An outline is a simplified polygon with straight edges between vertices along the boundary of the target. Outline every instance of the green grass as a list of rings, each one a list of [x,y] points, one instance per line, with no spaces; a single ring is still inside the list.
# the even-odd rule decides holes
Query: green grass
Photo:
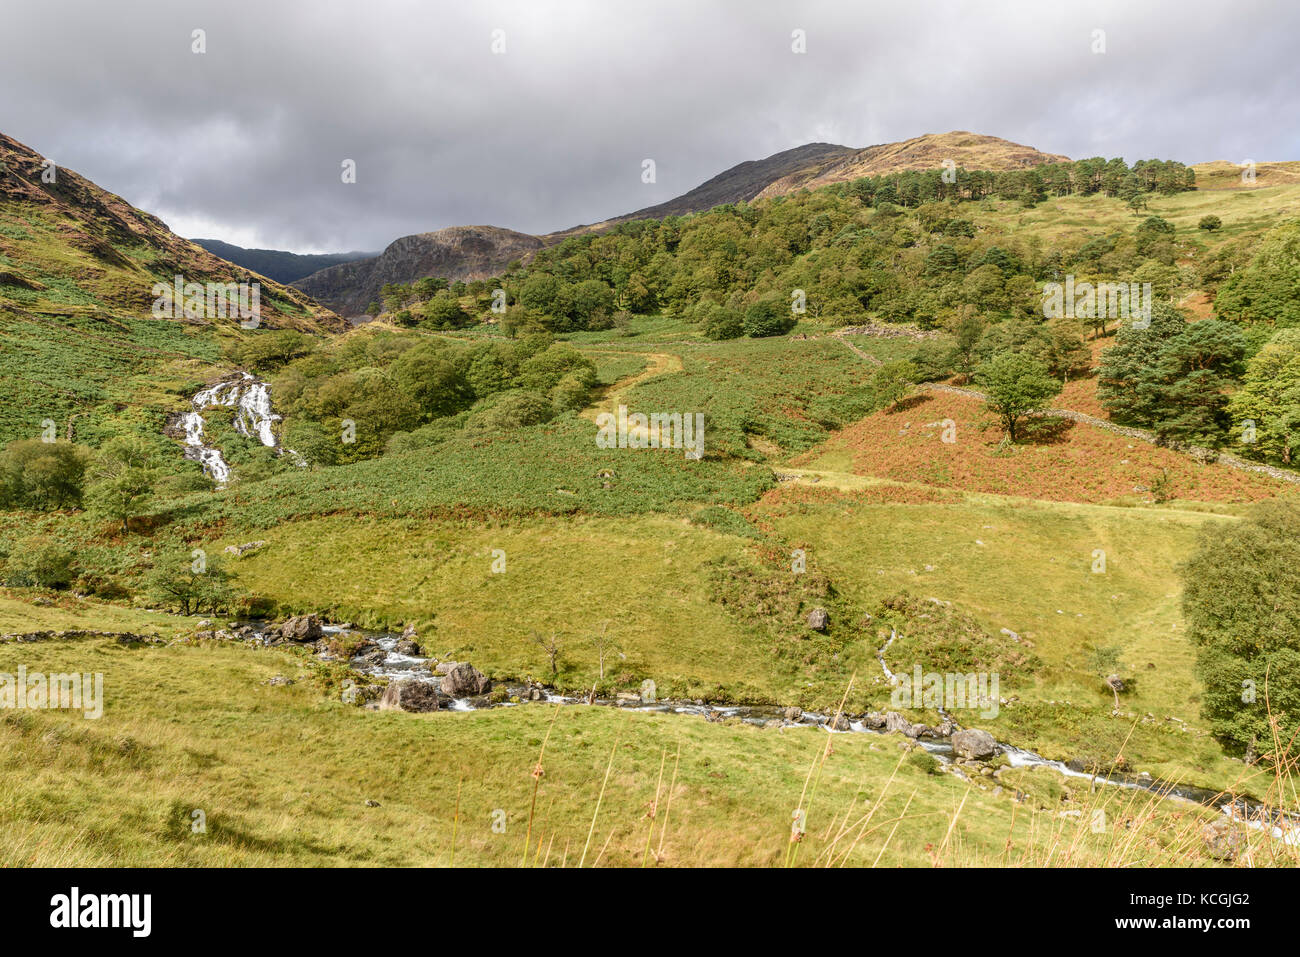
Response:
[[[1153,863],[1176,829],[1208,815],[1175,805],[1155,805],[1152,823],[1120,801],[1112,803],[1109,833],[1100,836],[1057,812],[1074,807],[1090,820],[1088,795],[1042,781],[1023,806],[988,778],[972,786],[902,757],[899,738],[839,736],[827,757],[825,732],[807,729],[774,730],[681,716],[620,713],[608,708],[528,705],[479,713],[418,715],[367,712],[323,696],[303,659],[286,652],[225,645],[126,647],[101,639],[0,646],[0,669],[103,673],[105,714],[96,722],[53,711],[8,712],[0,717],[0,865],[280,866],[599,865],[641,865],[648,839],[662,866],[783,864],[789,860],[791,815],[802,806],[808,830],[793,859],[796,864],[902,865],[1010,863],[1047,857],[1062,843],[1079,842],[1077,857],[1096,861],[1134,840],[1129,821],[1145,831],[1133,864]],[[297,680],[291,687],[264,684],[277,673]],[[530,826],[538,755],[543,767]],[[655,818],[645,816],[658,792]]]

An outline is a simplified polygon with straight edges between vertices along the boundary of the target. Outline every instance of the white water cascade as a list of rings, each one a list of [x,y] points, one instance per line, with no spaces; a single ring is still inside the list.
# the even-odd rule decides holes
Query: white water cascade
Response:
[[[207,476],[213,479],[218,487],[223,487],[229,482],[231,469],[219,449],[205,445],[203,411],[210,408],[231,408],[234,413],[232,423],[236,431],[243,436],[257,439],[262,445],[276,450],[278,454],[289,453],[300,467],[306,467],[306,461],[294,450],[281,448],[273,427],[282,418],[272,411],[269,384],[246,372],[240,372],[237,377],[220,382],[195,394],[191,400],[192,411],[184,413],[181,420],[185,431],[185,458],[201,462]]]

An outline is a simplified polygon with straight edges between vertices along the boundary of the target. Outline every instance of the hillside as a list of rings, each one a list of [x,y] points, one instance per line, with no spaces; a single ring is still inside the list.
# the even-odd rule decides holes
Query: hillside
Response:
[[[485,278],[500,273],[509,262],[575,235],[605,230],[622,222],[686,215],[729,204],[774,196],[864,176],[907,170],[929,170],[941,167],[946,158],[967,169],[1002,171],[1067,159],[996,137],[962,132],[929,134],[898,143],[884,144],[861,149],[825,143],[811,143],[777,153],[764,159],[739,163],[674,199],[605,220],[536,237],[496,227],[458,227],[400,238],[378,257],[328,268],[294,283],[299,288],[348,316],[360,315],[386,282],[409,283],[426,275],[457,279]]]
[[[369,303],[378,299],[380,291],[386,283],[406,283],[425,276],[437,276],[454,280],[484,278],[498,274],[512,261],[523,259],[544,245],[542,238],[493,226],[457,226],[436,231],[403,237],[390,244],[379,256],[329,267],[295,282],[296,287],[350,317],[362,316]]]
[[[374,252],[355,252],[327,254],[301,254],[280,250],[245,248],[214,239],[193,239],[192,242],[227,261],[255,271],[280,283],[289,283],[331,266],[377,256]]]
[[[218,357],[221,339],[239,331],[240,316],[154,318],[155,283],[172,287],[178,274],[187,283],[260,283],[260,330],[292,329],[307,333],[327,333],[343,329],[343,320],[299,291],[237,267],[171,232],[163,222],[70,170],[57,169],[53,182],[42,182],[43,157],[28,147],[0,134],[0,441],[38,435],[47,419],[56,423],[60,435],[79,434],[92,439],[110,416],[133,416],[142,407],[161,417],[180,400],[165,395],[172,373],[193,359],[204,365]]]
[[[0,283],[0,306],[24,313],[48,316],[91,315],[119,318],[149,316],[155,282],[171,283],[178,273],[188,282],[241,282],[252,275],[170,231],[160,219],[134,207],[69,169],[53,170],[53,182],[43,181],[44,158],[32,149],[0,133]],[[339,318],[297,290],[271,281],[261,282],[262,323],[267,327],[322,331],[340,328]]]
[[[968,170],[1004,171],[1069,160],[1065,156],[1047,153],[997,137],[960,131],[942,134],[928,134],[904,141],[867,147],[830,161],[809,175],[791,174],[775,179],[756,196],[760,198],[787,194],[798,189],[812,188],[858,178],[912,170],[921,171],[942,168],[946,160]]]

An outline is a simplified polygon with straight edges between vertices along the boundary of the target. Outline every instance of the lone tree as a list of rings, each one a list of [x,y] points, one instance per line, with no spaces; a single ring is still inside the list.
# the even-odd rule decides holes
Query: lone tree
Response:
[[[558,656],[561,650],[557,634],[553,632],[548,638],[544,638],[539,634],[534,632],[531,637],[532,641],[540,646],[547,654],[548,662],[553,678],[558,677]]]
[[[1220,217],[1216,215],[1211,214],[1202,217],[1198,223],[1198,228],[1207,231],[1213,231],[1221,228],[1222,224]]]
[[[1184,567],[1183,613],[1197,651],[1196,671],[1204,687],[1202,711],[1216,737],[1231,750],[1248,754],[1273,752],[1275,760],[1284,759],[1300,726],[1300,563],[1295,562],[1295,542],[1300,539],[1300,508],[1278,501],[1259,504],[1249,518],[1233,524],[1205,529],[1196,552]]]
[[[987,393],[987,408],[995,414],[1010,440],[1014,442],[1018,440],[1018,425],[1030,413],[1043,409],[1048,400],[1060,393],[1062,384],[1052,377],[1043,365],[1027,356],[1017,353],[1002,353],[978,368],[975,377],[976,383]]]

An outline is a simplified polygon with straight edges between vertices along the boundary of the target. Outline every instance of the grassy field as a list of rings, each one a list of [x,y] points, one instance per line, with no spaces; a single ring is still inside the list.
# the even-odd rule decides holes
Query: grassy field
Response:
[[[1092,794],[1047,772],[1007,771],[1002,782],[934,774],[933,760],[900,750],[900,738],[866,735],[829,736],[815,729],[777,730],[669,716],[620,713],[609,708],[530,705],[478,713],[423,715],[367,712],[324,696],[305,661],[290,653],[225,645],[124,646],[100,639],[0,647],[6,667],[19,660],[31,671],[103,672],[105,679],[105,716],[92,722],[60,712],[7,712],[0,720],[0,865],[519,865],[576,866],[801,865],[1113,864],[1212,863],[1200,852],[1197,829],[1210,812],[1114,789]],[[792,845],[791,824],[799,810],[806,833]],[[265,684],[275,674],[296,679],[288,687]],[[1260,861],[1276,849],[1259,844]],[[1095,811],[1105,825],[1094,834]]]

